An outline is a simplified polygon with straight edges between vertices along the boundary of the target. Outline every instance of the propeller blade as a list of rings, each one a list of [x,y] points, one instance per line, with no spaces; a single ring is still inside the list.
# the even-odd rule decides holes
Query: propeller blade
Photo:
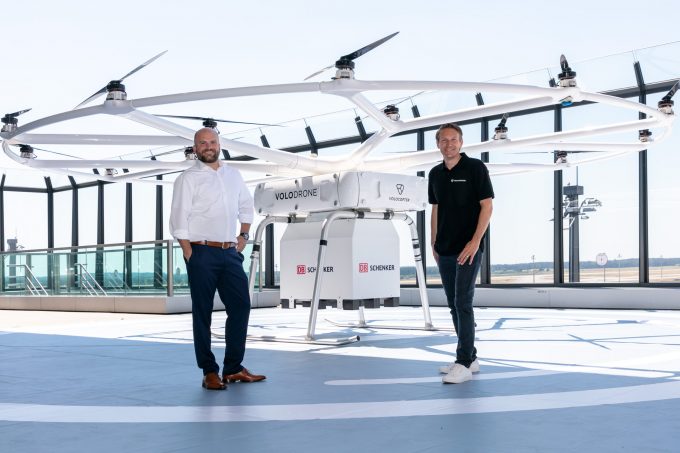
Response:
[[[560,57],[560,65],[563,72],[565,72],[569,70],[569,66],[566,58],[564,54],[563,53]]]
[[[673,97],[680,87],[680,79],[679,82],[678,80],[664,97],[665,98],[671,99]]]
[[[168,51],[165,50],[140,65],[119,79],[117,79],[119,83],[126,78],[140,70],[154,61],[163,55]],[[86,99],[73,108],[76,109],[90,102],[101,95],[107,92],[107,84],[102,88]]]
[[[556,152],[554,151],[545,151],[523,152],[518,152],[508,151],[508,153],[515,154],[553,154]],[[573,151],[560,151],[568,154],[577,153],[602,153],[607,151],[602,151],[588,150],[580,151],[577,150]]]
[[[12,113],[5,115],[11,117],[16,117],[31,110],[31,108],[29,108],[27,109],[22,110]]]
[[[35,150],[37,150],[42,151],[57,155],[71,158],[76,159],[82,159],[82,158],[75,156],[50,150],[33,146],[31,147]]]
[[[500,122],[499,123],[498,127],[504,127],[509,116],[508,113],[504,113],[502,117]]]
[[[126,78],[148,65],[166,53],[167,53],[167,50],[165,50],[140,65],[119,79],[118,80],[122,81]]]
[[[310,75],[305,78],[304,80],[307,80],[316,76],[324,72],[325,71],[330,69],[334,67],[334,63],[333,65],[330,65],[318,71],[317,71]]]
[[[208,118],[194,116],[176,115],[164,114],[153,114],[156,116],[170,118],[190,119],[193,120],[204,120]]]
[[[153,154],[153,157],[158,157],[171,154],[182,152],[187,148],[185,147],[181,147],[183,148],[179,148],[171,150],[156,154]]]
[[[372,50],[395,36],[399,33],[398,31],[383,38],[346,55],[342,56],[339,60],[349,60],[351,61]],[[336,66],[332,64],[306,77],[304,80],[310,79]]]
[[[105,86],[99,90],[92,95],[87,98],[76,106],[75,105],[74,110],[90,102],[101,95],[107,92],[107,87]]]
[[[227,123],[246,124],[250,125],[267,126],[284,127],[280,125],[264,123],[246,122],[232,120],[220,119],[209,117],[188,116],[182,115],[174,115],[156,114],[155,116],[171,118],[185,119],[194,120],[198,120],[202,121],[211,120],[219,122]]]
[[[362,48],[344,56],[340,58],[343,59],[353,60],[361,56],[377,47],[395,36],[399,33],[398,31],[391,34]]]

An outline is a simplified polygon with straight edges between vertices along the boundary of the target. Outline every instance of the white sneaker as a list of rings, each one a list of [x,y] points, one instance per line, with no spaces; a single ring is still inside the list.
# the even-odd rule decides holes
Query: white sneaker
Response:
[[[472,373],[470,369],[461,364],[455,363],[451,371],[442,378],[442,382],[445,383],[457,384],[462,383],[471,379],[472,377]]]
[[[456,363],[450,363],[452,364],[445,365],[440,367],[439,370],[440,374],[446,374],[450,373],[453,368],[455,364]],[[477,358],[471,364],[468,369],[473,373],[478,373],[480,370],[480,366]]]

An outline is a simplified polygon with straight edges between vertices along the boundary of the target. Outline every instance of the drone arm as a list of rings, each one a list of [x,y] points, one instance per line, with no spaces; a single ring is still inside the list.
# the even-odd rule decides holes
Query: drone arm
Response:
[[[292,168],[304,167],[306,169],[318,167],[314,160],[306,157],[270,148],[263,147],[220,137],[220,142],[222,147],[243,153],[250,156],[277,163]],[[154,115],[138,110],[133,110],[124,115],[129,119],[146,125],[184,138],[188,140],[193,139],[194,131],[190,129]]]
[[[568,148],[575,148],[583,151],[585,146],[595,150],[598,144],[576,143],[561,143],[560,140],[570,140],[597,135],[635,131],[642,128],[658,125],[660,119],[647,119],[593,128],[584,128],[578,130],[546,134],[515,140],[496,141],[492,140],[464,146],[463,151],[469,153],[494,151],[501,150],[506,151],[514,149],[525,149],[529,147],[536,149],[543,148],[546,140],[551,140],[549,150]],[[410,154],[405,156],[391,157],[367,161],[361,165],[362,169],[373,171],[394,171],[400,168],[404,169],[426,164],[433,164],[440,159],[440,153],[437,149]],[[605,156],[596,156],[579,162],[589,162],[595,160],[600,160],[610,156],[645,149],[648,145],[633,143],[625,144],[626,148],[619,153],[615,152],[609,153]],[[608,147],[607,144],[602,144],[602,148],[609,151],[614,151],[614,146]]]
[[[132,105],[136,108],[178,103],[227,98],[277,94],[320,92],[319,82],[304,82],[306,83],[284,84],[268,85],[262,86],[240,87],[172,94],[131,100]]]
[[[584,100],[615,106],[639,112],[644,113],[649,117],[655,118],[664,117],[670,117],[673,115],[662,114],[659,110],[640,103],[625,99],[598,93],[581,93]]]
[[[554,100],[550,97],[539,97],[509,102],[491,104],[450,112],[419,117],[409,120],[403,121],[399,126],[399,131],[417,129],[435,126],[446,123],[453,122],[458,122],[474,118],[480,118],[502,114],[508,111],[515,111],[542,107],[554,104]]]
[[[388,118],[383,111],[379,109],[372,103],[361,93],[355,93],[348,97],[345,93],[338,93],[339,96],[348,98],[348,100],[354,104],[379,124],[386,130],[389,131],[391,135],[399,130],[397,125],[398,123]]]
[[[124,168],[159,169],[163,171],[174,170],[181,170],[186,168],[190,165],[190,161],[178,161],[170,162],[158,160],[130,160],[108,159],[104,160],[90,159],[75,159],[71,160],[59,159],[49,160],[51,159],[31,159],[24,164],[34,168],[48,169],[59,168],[66,168],[70,169],[81,168],[113,168],[117,169]]]
[[[349,165],[356,166],[363,162],[367,155],[385,141],[391,135],[384,129],[382,129],[375,133],[357,148],[349,157],[346,161]]]
[[[86,134],[35,134],[25,133],[8,140],[11,144],[28,143],[34,145],[48,144],[53,145],[113,145],[117,146],[124,145],[159,146],[185,146],[192,143],[192,140],[181,137],[172,136],[150,135],[108,135]]]
[[[268,162],[252,161],[233,161],[233,160],[226,163],[231,167],[238,169],[240,171],[262,173],[284,177],[289,177],[304,176],[309,173],[294,170],[288,167]]]
[[[2,148],[4,153],[13,161],[19,164],[24,165],[25,165],[27,160],[21,158],[13,152],[11,151],[9,147],[9,143],[5,140],[3,140],[1,144],[2,144]]]
[[[49,116],[26,124],[11,132],[3,133],[2,137],[7,140],[17,137],[28,131],[42,127],[54,124],[100,113],[105,113],[105,109],[103,105],[99,105],[81,109],[74,111],[69,111]]]
[[[534,151],[556,151],[554,150],[566,151],[613,152],[628,151],[626,152],[640,151],[649,147],[649,145],[641,142],[621,143],[602,143],[594,142],[590,143],[580,142],[548,142],[532,144],[527,144],[522,147]]]

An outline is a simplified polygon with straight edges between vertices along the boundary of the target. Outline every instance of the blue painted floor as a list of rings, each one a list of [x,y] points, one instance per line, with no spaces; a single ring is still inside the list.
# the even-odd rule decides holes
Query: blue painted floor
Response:
[[[196,451],[317,452],[610,452],[680,452],[680,312],[510,309],[477,309],[477,343],[482,371],[470,381],[459,385],[443,385],[437,367],[453,360],[453,332],[410,330],[423,324],[421,308],[401,307],[365,311],[370,328],[342,328],[325,321],[355,322],[357,313],[332,309],[320,311],[316,334],[320,339],[360,335],[359,342],[337,346],[249,341],[245,365],[254,372],[267,374],[267,381],[252,384],[232,383],[223,393],[201,389],[201,373],[194,363],[190,315],[135,315],[0,311],[0,452],[192,452]],[[259,309],[252,311],[250,334],[295,339],[304,337],[310,311],[301,307],[293,310]],[[445,308],[432,308],[432,318],[436,327],[452,328]],[[215,312],[213,328],[218,333],[226,314]],[[213,344],[218,357],[224,352],[218,338]],[[378,329],[380,325],[402,326],[409,329]]]

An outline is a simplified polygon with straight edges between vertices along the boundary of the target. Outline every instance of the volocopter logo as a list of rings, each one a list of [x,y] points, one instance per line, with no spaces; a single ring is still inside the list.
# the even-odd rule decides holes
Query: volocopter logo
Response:
[[[400,202],[404,202],[408,203],[411,201],[410,197],[406,196],[402,196],[405,190],[405,185],[403,184],[395,184],[399,196],[390,196],[387,198],[391,201]]]

